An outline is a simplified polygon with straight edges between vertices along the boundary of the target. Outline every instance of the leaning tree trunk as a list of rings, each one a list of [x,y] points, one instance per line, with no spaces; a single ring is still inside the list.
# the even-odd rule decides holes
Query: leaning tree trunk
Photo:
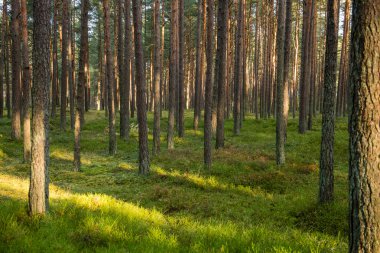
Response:
[[[144,175],[149,174],[150,170],[150,166],[148,144],[147,114],[146,99],[146,82],[144,72],[143,40],[142,39],[142,8],[140,0],[133,0],[133,6],[134,34],[135,47],[136,67],[136,77],[137,99],[137,114],[139,129],[139,173]]]
[[[330,201],[333,199],[334,184],[334,176],[333,171],[334,162],[333,158],[334,150],[335,110],[336,86],[337,53],[339,18],[339,0],[328,0],[328,4],[326,40],[325,67],[323,103],[322,130],[321,152],[320,163],[320,178],[319,201],[322,203]]]
[[[116,134],[115,127],[116,119],[115,115],[114,90],[114,65],[113,67],[114,62],[110,40],[110,19],[109,0],[103,0],[104,16],[104,31],[105,35],[104,38],[105,42],[106,60],[106,68],[107,84],[108,106],[109,130],[109,154],[113,156],[116,152]]]
[[[351,51],[350,90],[350,102],[351,106],[350,119],[350,171],[349,175],[350,181],[350,196],[349,229],[350,233],[349,252],[380,252],[380,187],[379,183],[380,173],[380,162],[379,158],[380,148],[380,131],[379,127],[380,117],[380,82],[379,78],[380,68],[380,18],[380,6],[378,1],[353,0]]]
[[[48,173],[49,159],[49,113],[50,79],[50,32],[51,0],[40,0],[38,1],[33,1],[33,73],[32,100],[32,151],[29,196],[29,211],[30,215],[43,214],[48,210],[49,205],[48,201],[49,197],[49,177]]]
[[[20,74],[21,69],[20,62],[21,58],[20,51],[20,33],[19,35],[20,27],[20,4],[18,0],[12,0],[11,4],[12,12],[12,20],[11,24],[12,30],[12,88],[12,130],[11,135],[12,139],[20,140],[21,136],[21,83],[21,72]]]

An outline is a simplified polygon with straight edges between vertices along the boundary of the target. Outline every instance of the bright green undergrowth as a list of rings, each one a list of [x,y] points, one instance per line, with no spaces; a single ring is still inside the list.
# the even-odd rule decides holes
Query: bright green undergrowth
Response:
[[[285,166],[275,166],[275,123],[273,119],[259,121],[249,116],[243,123],[243,128],[240,136],[234,136],[232,132],[233,122],[226,120],[226,148],[213,152],[213,164],[211,172],[203,169],[203,136],[202,131],[192,131],[192,112],[186,114],[186,138],[176,140],[176,150],[167,151],[165,140],[167,122],[165,112],[162,122],[162,153],[151,160],[151,175],[141,176],[137,174],[138,144],[136,122],[132,122],[131,139],[127,142],[118,139],[118,153],[112,157],[107,154],[108,147],[107,120],[102,112],[91,111],[87,114],[82,139],[82,172],[76,173],[72,171],[73,145],[73,135],[68,131],[64,133],[60,132],[58,119],[51,122],[51,150],[50,173],[51,185],[50,212],[46,217],[30,217],[26,214],[29,167],[22,163],[22,142],[10,141],[10,121],[0,119],[0,252],[347,252],[347,169],[348,140],[346,118],[337,121],[335,155],[335,199],[333,203],[321,206],[317,205],[318,179],[318,165],[320,145],[321,119],[315,119],[313,130],[304,135],[297,134],[297,119],[290,119],[286,143],[287,161]],[[152,141],[152,115],[149,115],[149,140]]]

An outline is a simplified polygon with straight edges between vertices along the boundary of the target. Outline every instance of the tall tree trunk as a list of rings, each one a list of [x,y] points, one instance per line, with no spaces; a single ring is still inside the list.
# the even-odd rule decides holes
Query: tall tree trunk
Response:
[[[144,72],[144,63],[142,33],[142,8],[140,0],[133,0],[133,15],[134,27],[135,31],[134,34],[135,48],[136,70],[137,103],[138,110],[137,113],[139,129],[139,173],[144,175],[149,174],[150,170],[150,166],[148,144],[147,114],[146,99],[146,82]]]
[[[4,70],[5,56],[5,52],[6,46],[4,45],[8,42],[5,41],[6,35],[5,37],[6,29],[6,21],[5,16],[7,15],[6,12],[6,5],[4,1],[3,3],[2,15],[1,34],[1,39],[2,45],[1,43],[0,63],[0,119],[3,118],[4,114]]]
[[[194,120],[193,124],[195,132],[197,130],[198,130],[199,121],[201,112],[201,91],[202,81],[203,59],[202,54],[203,56],[202,36],[203,18],[203,13],[202,2],[206,0],[198,0],[198,8],[197,25],[197,29],[196,52],[196,65],[195,82],[194,87],[195,85],[194,106]]]
[[[206,49],[207,68],[206,72],[205,93],[205,103],[204,126],[204,164],[207,169],[211,169],[212,157],[212,147],[211,143],[212,139],[212,98],[213,86],[212,82],[213,64],[213,50],[214,34],[213,30],[214,20],[214,5],[213,0],[207,0],[207,20],[206,24],[207,26]]]
[[[277,92],[277,96],[276,107],[277,105],[276,114],[276,164],[280,165],[285,163],[285,120],[286,122],[284,103],[285,91],[286,93],[284,82],[284,67],[285,33],[286,4],[285,0],[280,0],[276,3],[278,4],[277,25]]]
[[[74,58],[73,57],[73,48],[72,27],[73,25],[71,21],[72,20],[71,15],[72,17],[71,4],[71,0],[68,0],[69,9],[68,14],[68,21],[69,19],[68,28],[67,40],[68,42],[67,48],[68,58],[67,70],[68,78],[69,98],[70,112],[70,126],[71,130],[74,130],[75,119],[74,98],[74,77],[73,75],[74,71],[72,62]]]
[[[154,3],[154,77],[153,82],[154,104],[154,118],[153,141],[153,155],[159,154],[160,150],[160,128],[161,106],[160,96],[161,90],[160,84],[161,82],[161,56],[162,58],[161,51],[161,35],[160,12],[160,0],[155,0]]]
[[[30,215],[43,214],[48,210],[49,204],[49,176],[48,172],[49,162],[49,113],[50,79],[50,32],[51,4],[51,0],[40,0],[38,1],[33,1],[33,66],[32,106],[32,152],[29,197],[29,211]]]
[[[350,158],[349,162],[350,170],[349,176],[350,182],[349,190],[350,194],[349,207],[349,252],[353,253],[360,252],[380,252],[380,187],[379,183],[380,173],[379,155],[380,151],[380,131],[379,127],[380,117],[380,84],[379,80],[380,66],[380,59],[379,55],[380,49],[380,6],[377,1],[353,0],[352,23],[350,85],[350,123],[349,127],[350,135]]]
[[[52,53],[53,63],[52,84],[52,94],[51,113],[51,117],[55,119],[56,113],[56,109],[58,102],[59,98],[58,97],[58,51],[57,47],[58,47],[57,43],[58,33],[58,26],[57,22],[58,16],[58,0],[54,0],[53,21],[53,39],[52,44],[53,42],[52,48],[53,52]]]
[[[108,106],[109,128],[109,154],[112,155],[116,154],[117,145],[116,140],[115,122],[116,120],[115,114],[114,91],[114,63],[111,45],[110,40],[110,19],[109,0],[103,0],[104,16],[104,34],[105,32],[104,38],[105,42],[106,62],[107,89],[108,101]]]
[[[227,57],[228,31],[227,29],[229,17],[228,0],[218,0],[218,29],[217,52],[217,56],[216,64],[219,64],[215,68],[215,78],[214,82],[218,81],[217,82],[217,93],[217,118],[216,141],[216,148],[224,148],[224,128],[225,106],[225,95],[227,76]]]
[[[328,0],[327,24],[326,37],[325,71],[324,80],[323,110],[322,123],[322,137],[321,146],[320,169],[320,180],[319,201],[322,203],[334,200],[333,199],[334,185],[334,176],[333,171],[334,162],[333,158],[334,150],[335,113],[336,83],[337,53],[339,21],[339,0]]]
[[[286,11],[285,30],[285,34],[284,57],[284,111],[284,138],[286,143],[287,129],[287,125],[290,106],[289,105],[290,98],[289,97],[291,80],[290,76],[291,70],[291,56],[292,40],[292,36],[293,4],[293,0],[286,0]]]
[[[171,27],[170,50],[170,70],[169,89],[169,111],[168,126],[167,141],[168,149],[174,149],[174,128],[175,124],[176,102],[176,97],[178,78],[178,58],[177,47],[178,43],[177,39],[178,29],[178,1],[174,0],[171,4]]]
[[[345,99],[347,91],[347,80],[349,65],[348,61],[349,55],[348,56],[349,33],[350,11],[351,0],[346,0],[345,6],[344,17],[343,39],[342,43],[341,52],[339,71],[338,90],[337,95],[336,112],[336,116],[339,117],[343,115],[346,107],[346,99]]]
[[[30,118],[30,114],[29,110],[30,104],[30,77],[29,54],[28,40],[27,17],[27,7],[26,0],[21,0],[21,13],[22,19],[21,17],[22,35],[22,61],[23,69],[22,73],[23,89],[23,104],[22,102],[23,110],[23,126],[24,148],[24,161],[29,163],[30,159],[31,153]]]
[[[20,40],[20,4],[19,0],[11,0],[12,16],[12,76],[12,130],[11,135],[12,139],[19,140],[21,137],[21,97],[22,99],[21,90],[21,66],[20,62],[21,58],[20,51],[21,53]]]
[[[127,87],[126,78],[127,73],[126,70],[126,66],[127,62],[124,60],[125,54],[124,56],[125,50],[123,34],[123,0],[119,0],[121,1],[117,1],[117,12],[118,12],[117,16],[118,20],[117,24],[118,36],[118,55],[117,59],[118,63],[119,79],[120,103],[120,137],[126,140],[128,139],[127,132],[127,116],[128,118],[126,107],[127,100],[127,96],[130,96],[126,92],[126,85]],[[129,24],[125,24],[126,26]]]
[[[243,79],[243,64],[242,60],[243,54],[243,36],[244,24],[243,19],[244,21],[244,16],[245,0],[239,0],[238,6],[237,27],[236,34],[235,57],[235,71],[234,75],[235,79],[234,84],[234,134],[239,136],[241,125],[241,94]]]
[[[130,41],[132,40],[131,31],[131,17],[130,13],[131,7],[131,1],[129,0],[125,0],[124,3],[125,26],[125,31],[124,52],[125,84],[125,99],[124,103],[125,115],[125,139],[127,140],[129,139],[130,127],[130,96],[131,76],[130,74],[131,70],[131,45]]]
[[[179,67],[178,76],[178,83],[179,93],[178,91],[179,99],[178,104],[179,108],[178,121],[178,135],[180,138],[184,137],[185,130],[184,121],[185,100],[184,91],[184,70],[185,72],[184,65],[184,17],[184,0],[179,0],[178,7],[179,7],[178,16],[179,16],[178,21],[178,46],[179,44],[178,53],[179,54],[178,61],[178,69]]]
[[[68,61],[67,57],[68,53],[68,21],[69,23],[68,16],[68,0],[62,0],[62,38],[61,67],[61,94],[60,121],[60,126],[61,130],[65,130],[66,128],[66,115],[67,99],[66,92],[67,94],[68,78]]]
[[[82,0],[81,3],[82,7],[81,14],[81,32],[80,47],[79,60],[78,79],[76,97],[75,127],[74,136],[75,134],[74,159],[74,171],[80,171],[81,167],[81,157],[80,153],[81,149],[80,145],[81,137],[82,122],[81,118],[84,117],[83,113],[84,95],[84,91],[86,82],[85,67],[85,63],[86,55],[88,52],[88,20],[89,0]]]
[[[10,68],[9,60],[5,60],[5,71],[6,91],[6,102],[7,114],[7,118],[10,119],[11,117],[11,98],[10,91],[11,87],[10,80],[9,72]],[[5,8],[4,15],[5,13],[4,22],[6,23],[5,42],[5,59],[10,59],[10,42],[11,44],[10,37],[9,24],[7,12],[7,6],[8,5],[4,4]]]
[[[312,0],[305,0],[303,6],[303,16],[302,39],[302,50],[301,54],[302,54],[301,66],[300,87],[299,123],[299,133],[304,134],[307,128],[307,117],[308,97],[309,81],[308,77],[309,77],[308,71],[309,53],[309,44],[310,30],[311,10]]]

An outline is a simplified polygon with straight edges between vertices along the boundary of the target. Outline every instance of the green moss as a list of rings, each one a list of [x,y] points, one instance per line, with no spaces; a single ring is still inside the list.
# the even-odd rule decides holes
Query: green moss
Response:
[[[203,142],[202,131],[191,131],[192,113],[187,111],[186,118],[187,131],[184,139],[176,139],[176,149],[168,152],[164,137],[161,154],[152,158],[151,174],[145,178],[138,175],[138,145],[136,121],[132,121],[131,139],[127,142],[118,139],[118,153],[113,156],[108,156],[107,120],[102,112],[91,111],[87,115],[82,137],[82,173],[73,173],[73,134],[68,131],[63,133],[59,129],[59,118],[51,121],[51,162],[50,166],[51,188],[51,209],[47,217],[31,218],[26,214],[29,167],[22,163],[22,142],[10,141],[10,122],[5,119],[0,122],[0,252],[205,252],[347,252],[347,156],[348,142],[346,118],[337,121],[335,160],[336,196],[333,204],[325,206],[317,206],[319,148],[321,118],[315,119],[314,130],[302,136],[297,133],[297,119],[290,119],[286,146],[287,164],[280,167],[275,166],[275,121],[271,119],[264,121],[248,117],[239,136],[232,135],[233,121],[226,120],[226,148],[213,152],[213,165],[211,171],[203,171]],[[165,132],[167,113],[163,113],[162,128]],[[153,129],[152,115],[149,115],[149,130]]]

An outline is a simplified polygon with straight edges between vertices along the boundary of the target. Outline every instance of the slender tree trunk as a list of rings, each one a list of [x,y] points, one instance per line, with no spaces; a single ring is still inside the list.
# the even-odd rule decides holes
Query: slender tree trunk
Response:
[[[225,106],[225,95],[227,76],[227,59],[228,31],[227,29],[229,17],[228,0],[218,0],[218,30],[217,55],[218,61],[215,62],[219,64],[216,68],[215,78],[214,82],[218,81],[217,86],[218,86],[217,91],[217,118],[216,141],[216,148],[224,148],[224,128]]]
[[[74,96],[74,79],[73,74],[74,72],[72,63],[73,59],[73,51],[72,42],[73,44],[72,35],[72,25],[73,27],[71,20],[72,20],[71,15],[72,17],[71,4],[71,0],[68,0],[69,9],[68,13],[68,17],[69,23],[68,22],[67,45],[68,62],[67,65],[68,85],[69,93],[70,117],[70,130],[74,130],[75,119]]]
[[[7,15],[6,12],[6,5],[4,1],[3,3],[2,15],[1,34],[1,38],[2,46],[1,44],[0,64],[0,119],[3,118],[4,114],[4,70],[5,56],[5,52],[6,46],[4,45],[8,42],[5,41],[6,35],[5,37],[6,29],[6,21],[5,16]]]
[[[244,14],[243,16],[245,5],[245,0],[239,0],[238,6],[237,27],[236,35],[235,56],[235,69],[234,74],[235,78],[234,85],[234,134],[239,136],[241,125],[241,89],[243,81],[243,64],[242,60],[243,50],[243,31],[244,29],[243,24]]]
[[[211,156],[212,148],[211,142],[212,140],[212,98],[213,86],[212,82],[213,54],[213,50],[214,34],[213,30],[214,20],[214,5],[213,0],[207,0],[207,20],[206,24],[207,28],[206,47],[207,70],[206,71],[205,94],[205,103],[204,126],[204,164],[207,169],[211,169],[212,159],[212,154]]]
[[[277,105],[276,114],[276,164],[280,165],[285,163],[285,120],[286,122],[284,103],[285,91],[286,93],[284,82],[284,64],[285,36],[286,4],[285,0],[280,0],[276,3],[278,4],[277,25],[277,92],[277,96],[276,107]]]
[[[177,71],[178,63],[177,52],[178,48],[177,47],[178,43],[177,39],[178,27],[178,1],[174,0],[171,4],[172,11],[171,22],[171,31],[170,46],[171,44],[170,53],[170,62],[169,97],[169,111],[168,126],[167,141],[168,149],[174,149],[174,128],[175,124],[176,102],[176,97],[178,78]]]
[[[21,53],[20,40],[20,4],[19,0],[11,0],[12,16],[12,76],[12,130],[11,135],[12,139],[19,140],[21,137],[21,97],[22,99],[21,90],[21,66],[20,62],[21,58],[20,51]]]
[[[74,159],[74,171],[80,171],[81,167],[81,157],[80,153],[81,149],[80,145],[81,137],[82,122],[81,118],[83,117],[84,91],[86,82],[85,67],[85,63],[86,55],[88,52],[88,18],[89,0],[81,0],[81,8],[82,6],[81,15],[81,34],[80,47],[79,60],[78,79],[76,97],[75,127],[74,136],[75,134]]]
[[[61,67],[61,94],[60,121],[60,126],[61,130],[65,130],[66,128],[66,116],[67,98],[68,72],[68,61],[67,57],[68,51],[68,21],[69,23],[68,16],[68,0],[62,0],[62,38]]]
[[[50,31],[51,1],[47,0],[40,0],[38,1],[33,1],[33,14],[34,18],[33,27],[33,66],[32,107],[32,152],[29,197],[29,211],[30,215],[43,214],[49,209],[49,176],[48,172],[49,162],[49,113],[50,79]]]
[[[349,56],[348,53],[349,30],[350,14],[350,10],[351,0],[346,0],[345,7],[343,35],[342,47],[341,48],[341,54],[339,70],[338,90],[337,95],[336,114],[337,118],[343,115],[346,107],[346,99],[345,99],[347,91],[347,80],[349,64],[348,61]]]
[[[130,41],[132,40],[131,31],[131,17],[130,13],[131,7],[131,1],[129,0],[125,0],[124,4],[125,26],[124,56],[125,80],[125,99],[124,103],[125,115],[125,139],[127,140],[129,139],[130,127],[130,96],[131,76],[130,74],[131,70],[131,45]]]
[[[197,29],[196,54],[196,64],[195,85],[194,112],[194,123],[193,121],[194,130],[197,131],[198,129],[199,122],[201,111],[200,106],[201,108],[201,93],[202,79],[203,59],[202,55],[203,55],[202,37],[203,17],[203,13],[202,2],[206,0],[199,0],[198,3]]]
[[[184,1],[186,0],[179,0],[178,7],[179,7],[178,16],[179,16],[178,21],[178,46],[179,44],[178,53],[179,54],[178,61],[178,69],[179,67],[178,76],[179,100],[178,107],[179,105],[178,126],[178,135],[180,138],[184,137],[185,130],[184,121],[185,100],[184,91],[184,35]]]
[[[104,16],[104,34],[105,32],[104,38],[105,42],[106,62],[107,89],[108,101],[108,106],[109,128],[109,154],[112,155],[116,154],[117,145],[116,140],[115,122],[116,120],[115,114],[114,91],[114,62],[113,57],[110,40],[110,19],[109,0],[103,0]]]
[[[51,117],[55,119],[56,113],[56,109],[58,102],[58,51],[57,47],[58,47],[57,43],[58,31],[58,26],[57,22],[58,16],[58,0],[54,1],[53,31],[53,39],[52,43],[53,43],[52,47],[53,53],[52,51],[53,61],[52,86],[52,90]]]
[[[154,77],[153,81],[154,105],[154,118],[153,141],[153,155],[159,154],[160,150],[160,128],[161,106],[160,99],[161,67],[161,56],[162,58],[161,51],[161,35],[160,12],[160,0],[155,0],[154,3]]]
[[[305,0],[303,7],[303,16],[302,39],[302,53],[301,68],[300,85],[300,89],[299,122],[299,133],[304,134],[307,128],[307,113],[308,97],[309,81],[308,77],[309,77],[307,69],[308,69],[309,55],[309,46],[310,28],[311,10],[312,0]]]
[[[29,54],[28,41],[27,18],[27,7],[26,0],[21,0],[21,13],[22,19],[21,17],[22,35],[22,62],[23,68],[22,72],[23,90],[23,104],[22,102],[23,110],[22,108],[23,114],[23,126],[24,148],[24,162],[30,162],[31,150],[30,115],[29,109],[30,105],[30,77]]]
[[[148,137],[146,103],[146,84],[144,72],[143,53],[142,28],[142,8],[140,0],[133,0],[133,15],[135,34],[134,32],[136,67],[136,74],[137,96],[138,113],[139,137],[139,173],[144,175],[149,174],[150,170],[150,166],[148,144]]]
[[[119,0],[121,1],[117,1],[117,12],[118,12],[117,16],[118,20],[117,24],[118,36],[118,55],[117,59],[118,63],[119,79],[120,103],[120,137],[126,140],[128,139],[127,132],[127,116],[128,118],[126,107],[127,100],[127,96],[130,96],[126,92],[126,85],[127,87],[126,78],[127,73],[126,70],[126,61],[124,61],[125,54],[125,50],[123,34],[123,4],[124,0]],[[129,24],[125,24],[126,26]]]
[[[337,53],[339,21],[339,0],[328,0],[328,13],[327,20],[325,66],[323,104],[322,129],[321,155],[320,160],[320,181],[319,200],[321,203],[328,202],[333,200],[334,184],[334,162],[333,158],[334,150],[335,113],[336,83]]]
[[[349,252],[353,253],[360,252],[380,252],[380,187],[379,183],[380,173],[379,155],[380,151],[380,131],[379,127],[380,115],[380,84],[379,80],[380,66],[380,59],[379,55],[380,49],[380,6],[377,1],[353,0],[352,23],[350,85],[350,123],[349,127],[350,135],[350,158],[349,162],[350,170],[349,177],[350,181],[349,188],[350,195],[349,206]]]
[[[11,117],[11,99],[10,90],[11,88],[9,72],[10,68],[9,64],[9,60],[5,60],[5,71],[6,91],[6,102],[7,114],[7,118],[10,119]],[[6,23],[5,42],[5,59],[10,59],[10,37],[9,24],[7,12],[6,8],[7,4],[4,4],[5,8],[5,12],[4,22]]]

